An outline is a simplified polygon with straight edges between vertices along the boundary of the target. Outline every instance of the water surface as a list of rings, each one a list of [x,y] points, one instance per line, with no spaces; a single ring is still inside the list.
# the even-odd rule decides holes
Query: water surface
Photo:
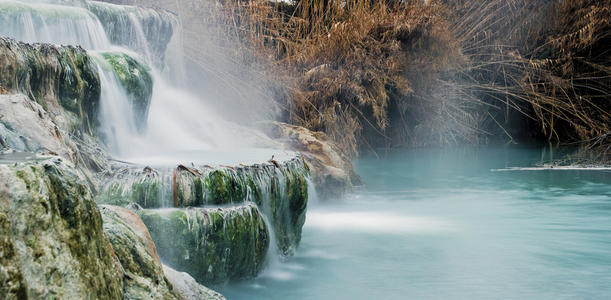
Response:
[[[518,171],[495,172],[490,170],[517,167],[530,167],[549,158],[550,152],[534,149],[500,148],[470,149],[434,150],[422,149],[390,154],[383,159],[363,158],[354,164],[368,185],[343,201],[320,203],[313,199],[309,207],[301,245],[296,256],[283,263],[272,263],[259,278],[216,288],[230,299],[607,299],[611,296],[611,171],[564,170]]]

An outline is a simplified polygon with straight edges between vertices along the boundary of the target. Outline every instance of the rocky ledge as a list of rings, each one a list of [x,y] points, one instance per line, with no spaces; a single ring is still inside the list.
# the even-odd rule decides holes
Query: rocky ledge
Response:
[[[264,266],[269,248],[283,256],[292,255],[299,244],[307,207],[309,166],[299,154],[287,151],[283,158],[271,159],[260,164],[229,166],[178,166],[174,168],[154,168],[115,163],[110,171],[100,175],[102,184],[96,198],[99,203],[118,205],[131,208],[139,215],[148,228],[161,256],[170,266],[193,275],[199,282],[215,284],[235,279],[255,277]],[[270,245],[270,241],[275,241],[275,245]]]
[[[53,156],[34,156],[31,160],[20,162],[0,161],[0,295],[7,299],[45,298],[78,299],[224,299],[220,295],[198,284],[189,276],[164,267],[161,263],[147,229],[137,215],[128,210],[117,207],[103,206],[98,211],[91,192],[82,175],[72,164],[61,158]]]

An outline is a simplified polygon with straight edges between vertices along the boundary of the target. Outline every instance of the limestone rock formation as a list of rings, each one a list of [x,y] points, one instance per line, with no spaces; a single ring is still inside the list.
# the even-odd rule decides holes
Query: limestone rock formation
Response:
[[[292,255],[300,242],[302,229],[305,219],[308,196],[308,185],[306,179],[309,175],[309,168],[299,156],[288,159],[247,166],[225,167],[212,167],[208,166],[194,167],[179,166],[174,169],[165,169],[155,170],[149,167],[141,168],[126,166],[119,166],[99,181],[106,181],[101,187],[96,199],[100,203],[105,203],[124,206],[133,201],[145,208],[178,207],[192,207],[216,205],[241,204],[248,202],[255,202],[262,213],[266,215],[275,234],[277,247],[282,255]]]
[[[116,255],[120,262],[124,272],[125,299],[173,299],[192,300],[201,299],[220,300],[225,299],[222,295],[199,284],[187,273],[179,272],[162,264],[160,260],[154,243],[147,228],[138,215],[130,209],[115,206],[103,205],[99,207],[104,221],[104,230],[108,236]]]
[[[239,206],[219,208],[156,209],[152,210],[145,209],[136,211],[148,229],[160,255],[169,266],[189,273],[200,282],[205,284],[214,283],[222,283],[232,279],[236,279],[254,277],[263,267],[270,240],[269,231],[260,212],[253,203]]]
[[[172,286],[166,281],[161,263],[157,254],[155,246],[150,237],[146,228],[138,216],[129,210],[124,208],[109,206],[101,206],[100,211],[102,215],[104,231],[108,236],[115,254],[120,262],[124,273],[125,298],[130,299],[177,299],[176,295],[172,292]]]
[[[268,122],[264,127],[271,137],[282,141],[289,149],[300,152],[304,157],[311,169],[311,175],[318,195],[323,199],[330,199],[342,197],[345,193],[349,191],[354,187],[362,184],[360,177],[356,173],[350,160],[323,132],[313,132],[303,127],[279,122]]]
[[[0,163],[0,298],[6,299],[41,298],[76,299],[119,299],[123,297],[123,275],[119,264],[115,257],[111,246],[102,229],[102,218],[96,207],[88,187],[82,178],[69,163],[59,157],[38,161],[33,161],[8,165]]]
[[[21,92],[37,102],[49,113],[61,129],[68,131],[78,130],[84,133],[93,134],[97,124],[100,90],[100,82],[96,66],[84,50],[80,47],[68,46],[59,46],[48,44],[28,44],[5,38],[0,38],[0,86],[5,92]]]
[[[180,299],[187,300],[225,300],[225,297],[218,293],[201,285],[192,277],[187,273],[183,272],[179,272],[163,264],[163,269],[167,279],[173,285],[175,294],[177,294]]]
[[[57,153],[63,157],[70,158],[75,162],[76,150],[76,146],[72,140],[67,136],[63,135],[58,127],[41,105],[29,99],[24,94],[10,94],[6,95],[0,95],[0,150],[6,150],[10,149],[18,151],[31,152],[35,152],[41,150]]]

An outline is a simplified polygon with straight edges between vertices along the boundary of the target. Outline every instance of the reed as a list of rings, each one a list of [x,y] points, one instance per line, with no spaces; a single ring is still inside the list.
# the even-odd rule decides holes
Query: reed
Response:
[[[423,1],[319,0],[303,0],[290,3],[258,0],[228,0],[217,3],[214,23],[219,27],[219,39],[224,39],[240,62],[258,68],[262,76],[281,85],[272,85],[274,98],[284,120],[314,130],[324,131],[353,157],[362,149],[491,142],[495,140],[517,141],[532,138],[559,143],[579,141],[609,142],[611,84],[609,50],[611,1],[569,0],[534,1],[520,0],[455,0]]]

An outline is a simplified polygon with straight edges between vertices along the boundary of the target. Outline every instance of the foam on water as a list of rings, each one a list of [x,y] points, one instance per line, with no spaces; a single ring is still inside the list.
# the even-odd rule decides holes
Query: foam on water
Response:
[[[454,226],[447,222],[435,217],[398,215],[390,212],[374,212],[376,211],[366,212],[357,211],[349,212],[331,212],[319,210],[315,211],[308,211],[305,227],[310,228],[328,231],[339,231],[390,234],[412,234],[423,233],[446,232],[455,230]]]

